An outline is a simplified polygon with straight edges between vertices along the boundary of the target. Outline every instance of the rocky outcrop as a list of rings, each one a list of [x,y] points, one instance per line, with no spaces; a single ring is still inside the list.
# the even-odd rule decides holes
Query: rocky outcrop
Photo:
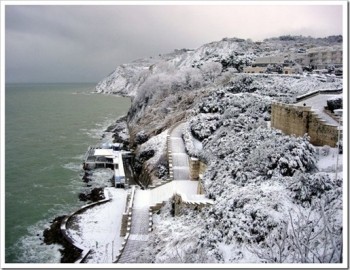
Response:
[[[105,198],[104,195],[104,189],[102,188],[93,188],[90,193],[84,194],[86,193],[80,193],[79,196],[80,201],[87,201],[96,202]]]
[[[60,228],[62,220],[67,216],[59,216],[54,219],[51,223],[50,228],[45,229],[43,233],[44,239],[44,243],[48,245],[53,244],[59,244],[63,246],[63,247],[60,251],[62,256],[61,259],[61,263],[72,263],[76,261],[80,255],[81,251],[69,242],[66,239],[63,235],[61,230]]]

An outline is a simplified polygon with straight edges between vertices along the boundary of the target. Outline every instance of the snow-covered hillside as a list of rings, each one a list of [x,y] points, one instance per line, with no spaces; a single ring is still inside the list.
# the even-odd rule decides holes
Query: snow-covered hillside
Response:
[[[320,89],[342,89],[342,79],[332,76],[303,74],[297,75],[267,74],[241,74],[242,67],[251,63],[256,57],[318,46],[324,46],[341,43],[340,36],[320,39],[284,36],[259,42],[234,38],[206,44],[195,50],[177,50],[170,54],[137,61],[119,67],[96,87],[97,92],[121,94],[134,97],[127,117],[131,146],[136,149],[136,165],[138,173],[151,172],[153,177],[163,178],[166,173],[166,131],[181,120],[185,122],[183,136],[188,154],[197,157],[208,165],[203,177],[205,195],[216,202],[200,211],[187,209],[178,218],[171,215],[172,201],[168,202],[154,218],[154,230],[150,235],[147,247],[138,258],[138,262],[170,263],[337,263],[342,261],[343,177],[340,166],[339,173],[334,174],[335,166],[325,169],[320,156],[320,149],[310,144],[308,137],[292,137],[269,127],[272,100],[293,104],[298,96]]]
[[[187,126],[195,138],[202,142],[203,148],[197,156],[209,165],[202,180],[207,197],[215,201],[214,205],[206,208],[202,212],[190,210],[185,211],[181,217],[172,217],[168,208],[171,204],[164,208],[156,219],[156,225],[151,237],[151,245],[144,250],[138,262],[169,263],[318,263],[340,262],[342,254],[342,180],[341,173],[336,180],[333,173],[320,172],[318,166],[316,148],[309,143],[308,137],[296,137],[284,135],[279,131],[268,128],[267,123],[271,98],[268,91],[260,94],[257,89],[251,94],[249,84],[244,83],[245,77],[230,87],[212,91],[196,105]],[[240,89],[240,93],[232,93],[232,88]]]
[[[301,37],[284,36],[277,38],[267,39],[262,42],[257,42],[236,38],[225,38],[220,41],[217,41],[206,44],[194,50],[184,49],[175,50],[170,53],[137,60],[131,63],[120,65],[110,74],[99,82],[96,87],[96,92],[101,93],[112,93],[127,96],[136,96],[138,90],[145,81],[147,77],[160,71],[163,73],[164,63],[174,66],[177,70],[186,69],[193,67],[200,68],[204,63],[213,62],[221,63],[224,72],[228,68],[234,68],[241,71],[243,66],[251,64],[257,57],[267,55],[274,55],[286,52],[294,51],[298,48],[305,48],[338,44],[342,41],[341,36],[336,36],[320,39]]]

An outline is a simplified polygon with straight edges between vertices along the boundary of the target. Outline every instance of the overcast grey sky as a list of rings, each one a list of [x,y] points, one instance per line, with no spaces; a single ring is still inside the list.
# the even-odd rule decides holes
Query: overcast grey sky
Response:
[[[110,73],[117,65],[141,58],[168,52],[181,48],[197,48],[205,43],[228,37],[250,38],[255,41],[285,34],[319,37],[342,34],[342,7],[338,5],[327,6],[317,5],[288,6],[284,5],[266,6],[243,5],[219,6],[122,6],[113,5],[109,6],[18,6],[6,5],[5,10],[5,38],[6,82],[97,82]]]

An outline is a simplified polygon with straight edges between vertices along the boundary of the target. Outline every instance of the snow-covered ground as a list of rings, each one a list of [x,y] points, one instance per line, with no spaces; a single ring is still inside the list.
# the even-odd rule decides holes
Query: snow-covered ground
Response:
[[[116,259],[115,257],[119,250],[123,241],[123,237],[120,237],[120,232],[122,217],[122,215],[125,210],[127,191],[123,189],[117,189],[110,187],[112,188],[105,188],[112,200],[103,204],[95,206],[74,217],[73,224],[68,229],[68,233],[74,240],[87,248],[94,250],[88,257],[87,263],[112,263]]]
[[[166,130],[161,133],[160,134],[153,137],[143,144],[142,144],[140,148],[140,152],[143,152],[149,150],[155,150],[155,153],[153,157],[146,161],[146,163],[153,166],[158,163],[162,155],[165,153],[166,149],[166,141],[168,130]]]
[[[325,147],[329,150],[322,150],[326,148],[324,147],[315,147],[318,149],[317,164],[318,169],[322,172],[326,172],[335,173],[336,171],[336,166],[338,162],[338,172],[340,177],[342,178],[343,172],[343,154],[338,154],[338,148]]]
[[[137,190],[135,197],[133,208],[139,208],[148,207],[164,201],[168,201],[175,193],[181,195],[184,202],[191,202],[212,203],[212,201],[208,199],[203,195],[198,195],[197,193],[198,185],[198,181],[182,180],[172,181],[168,183],[153,189],[143,190]]]

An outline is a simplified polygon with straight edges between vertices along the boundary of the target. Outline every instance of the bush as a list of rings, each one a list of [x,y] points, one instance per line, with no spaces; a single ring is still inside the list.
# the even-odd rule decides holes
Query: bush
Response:
[[[331,99],[327,100],[327,105],[328,109],[332,112],[337,109],[342,109],[343,107],[343,102],[342,98],[334,98],[336,99]]]

